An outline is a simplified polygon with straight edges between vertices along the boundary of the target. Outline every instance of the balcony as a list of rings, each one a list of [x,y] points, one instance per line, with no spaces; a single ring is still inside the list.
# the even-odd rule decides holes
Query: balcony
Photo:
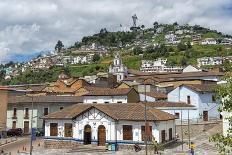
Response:
[[[12,118],[13,119],[17,119],[17,115],[13,115]]]
[[[29,119],[29,115],[25,115],[24,118],[25,119]]]

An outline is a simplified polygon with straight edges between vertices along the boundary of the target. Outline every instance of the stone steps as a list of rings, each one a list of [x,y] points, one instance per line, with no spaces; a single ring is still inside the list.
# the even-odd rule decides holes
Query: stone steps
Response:
[[[217,148],[214,146],[210,145],[206,143],[202,143],[201,145],[197,146],[197,149],[201,148],[200,149],[208,150],[217,151]]]
[[[107,152],[106,147],[104,146],[99,146],[85,145],[81,145],[68,151],[67,153],[75,153],[79,152],[92,153],[96,153],[103,152],[101,153]]]

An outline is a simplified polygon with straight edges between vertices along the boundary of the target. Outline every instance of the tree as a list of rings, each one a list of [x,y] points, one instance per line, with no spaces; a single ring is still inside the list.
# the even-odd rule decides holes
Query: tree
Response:
[[[216,90],[217,98],[221,101],[222,105],[222,107],[218,110],[221,112],[226,113],[224,112],[232,113],[232,83],[231,72],[225,75],[225,79],[227,82],[226,84],[222,85],[219,86]],[[230,154],[232,151],[232,116],[230,116],[226,118],[223,119],[227,119],[229,122],[229,128],[226,136],[221,134],[217,134],[211,137],[210,140],[211,141],[217,142],[216,146],[221,154]]]
[[[187,49],[185,44],[181,43],[180,42],[177,46],[178,51],[185,51]]]
[[[135,46],[133,49],[133,51],[134,55],[138,55],[143,53],[143,51],[141,47],[139,46]]]
[[[93,55],[92,61],[95,62],[99,61],[100,59],[100,55],[96,53]]]
[[[58,53],[62,51],[60,50],[62,50],[64,46],[62,42],[63,41],[58,40],[57,44],[55,45],[55,49]]]

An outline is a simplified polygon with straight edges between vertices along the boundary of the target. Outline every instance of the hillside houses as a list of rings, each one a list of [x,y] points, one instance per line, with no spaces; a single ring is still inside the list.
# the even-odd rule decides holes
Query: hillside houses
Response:
[[[202,43],[200,44],[205,45],[216,45],[217,44],[217,40],[213,38],[206,38],[200,42]]]
[[[205,57],[199,58],[197,59],[198,67],[205,66],[210,65],[208,66],[220,65],[224,63],[225,62],[229,62],[231,63],[232,61],[232,57],[231,56],[228,56],[224,57]]]
[[[159,59],[153,61],[151,60],[142,60],[141,64],[140,71],[147,72],[178,72],[182,71],[183,68],[182,67],[172,66],[166,66],[167,60],[168,59],[163,59],[159,58]]]

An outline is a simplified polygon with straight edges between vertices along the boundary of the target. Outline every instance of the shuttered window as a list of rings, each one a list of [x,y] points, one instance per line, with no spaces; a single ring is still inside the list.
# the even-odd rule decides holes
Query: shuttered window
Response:
[[[65,123],[65,137],[72,137],[73,136],[73,132],[72,125],[71,123]]]
[[[150,141],[152,140],[152,126],[149,126],[149,131],[147,128],[147,140]],[[145,139],[145,126],[141,126],[141,129],[142,141],[146,140]]]
[[[133,140],[133,134],[132,129],[132,125],[123,125],[123,140]]]
[[[56,123],[50,123],[50,136],[58,136],[58,124]]]

